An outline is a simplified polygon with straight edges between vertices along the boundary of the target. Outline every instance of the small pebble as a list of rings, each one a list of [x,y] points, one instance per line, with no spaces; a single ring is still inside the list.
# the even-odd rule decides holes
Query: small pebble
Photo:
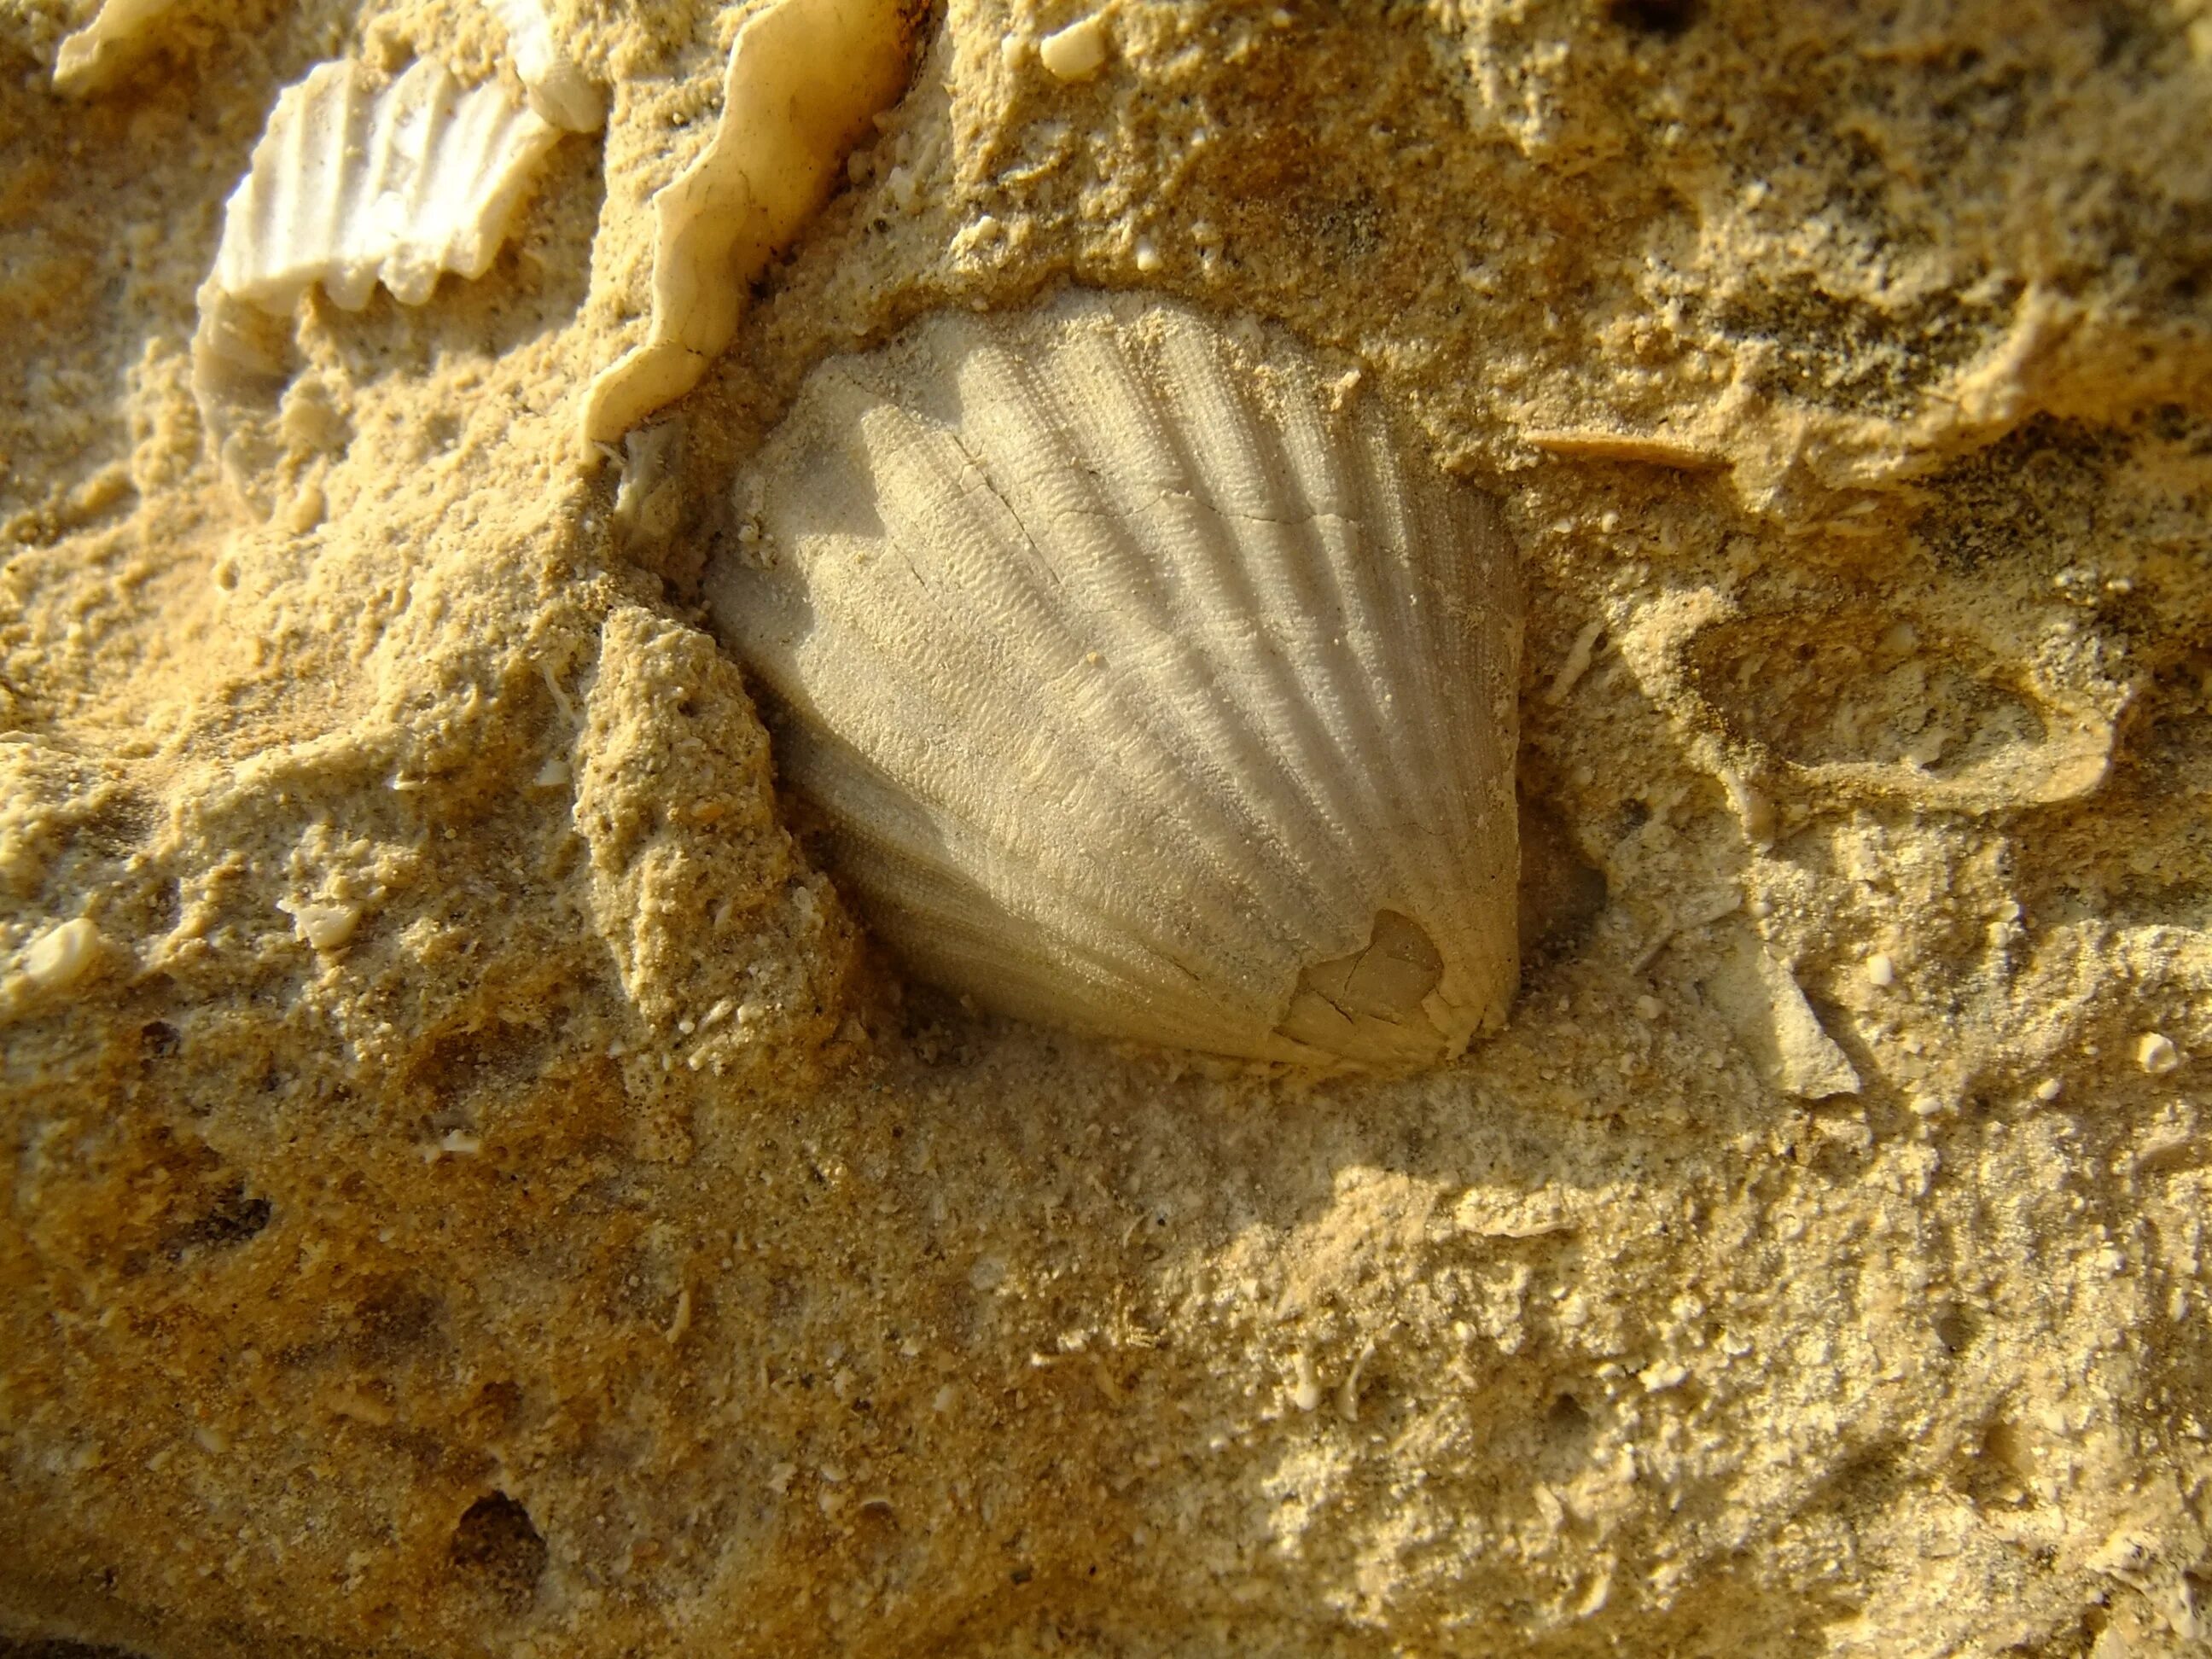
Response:
[[[360,907],[351,904],[303,903],[292,911],[297,936],[318,952],[333,951],[343,947],[352,938],[362,916]]]
[[[1893,962],[1886,953],[1876,952],[1869,956],[1864,961],[1864,972],[1869,983],[1878,988],[1888,988],[1895,982],[1895,970]]]
[[[1648,994],[1638,996],[1635,1005],[1636,1011],[1639,1018],[1648,1022],[1657,1019],[1662,1011],[1661,1003],[1655,998]]]
[[[1637,1377],[1647,1393],[1659,1393],[1679,1385],[1689,1376],[1689,1371],[1684,1364],[1672,1361],[1656,1362],[1638,1373]]]
[[[2058,1098],[2063,1091],[2063,1084],[2059,1079],[2049,1078],[2041,1081],[2034,1091],[2034,1097],[2038,1101],[2047,1103]]]
[[[2139,1038],[2136,1047],[2136,1057],[2141,1068],[2147,1073],[2158,1076],[2175,1070],[2181,1063],[2178,1049],[2170,1039],[2160,1033],[2145,1033]]]
[[[1104,19],[1096,14],[1045,37],[1039,44],[1039,57],[1047,70],[1060,81],[1071,82],[1087,78],[1104,64],[1108,55],[1108,40]]]
[[[46,990],[67,989],[81,981],[98,960],[102,940],[95,926],[88,919],[79,918],[62,923],[40,935],[26,951],[22,960],[23,971],[35,986]]]
[[[1139,272],[1147,274],[1158,270],[1162,262],[1158,249],[1151,239],[1139,237],[1135,242],[1133,251],[1134,264]]]

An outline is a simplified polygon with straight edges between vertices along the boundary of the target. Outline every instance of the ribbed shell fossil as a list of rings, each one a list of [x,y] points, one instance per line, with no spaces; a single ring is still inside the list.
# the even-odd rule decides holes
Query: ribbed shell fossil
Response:
[[[933,317],[884,349],[819,365],[739,486],[740,546],[708,576],[717,623],[779,704],[781,772],[829,823],[839,877],[912,969],[1000,1011],[1112,1036],[1274,1061],[1409,1067],[1445,1057],[1502,1020],[1516,981],[1515,703],[1520,624],[1514,557],[1494,500],[1437,471],[1357,371],[1255,322],[1224,325],[1177,302],[1076,292],[1026,314]]]
[[[441,65],[420,59],[386,88],[376,89],[356,64],[323,64],[280,96],[246,177],[226,204],[224,228],[212,279],[226,293],[281,314],[318,281],[342,308],[362,308],[380,279],[403,304],[423,304],[444,270],[474,279],[490,267],[517,205],[558,132],[537,115],[514,105],[495,84],[465,90]]]
[[[208,436],[227,477],[265,512],[252,479],[277,453],[259,428],[276,412],[284,384],[292,307],[318,282],[346,310],[363,307],[380,280],[403,304],[424,304],[446,270],[472,279],[488,270],[558,130],[491,84],[465,90],[440,64],[422,58],[386,87],[362,65],[346,60],[322,64],[280,94],[244,177],[228,201],[215,266],[197,295],[199,317],[192,344],[193,388]]]

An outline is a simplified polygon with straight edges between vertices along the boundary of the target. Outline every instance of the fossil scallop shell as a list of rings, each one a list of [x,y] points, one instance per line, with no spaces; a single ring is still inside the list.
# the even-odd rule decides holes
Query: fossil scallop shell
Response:
[[[837,875],[913,970],[1005,1012],[1120,1037],[1261,1060],[1406,1068],[1444,1058],[1502,1019],[1516,981],[1515,761],[1519,607],[1512,550],[1494,499],[1439,473],[1347,360],[1330,361],[1259,323],[1223,325],[1179,302],[1075,292],[1024,314],[933,317],[883,350],[820,364],[738,488],[744,532],[707,577],[717,623],[780,706],[781,770],[830,825]]]

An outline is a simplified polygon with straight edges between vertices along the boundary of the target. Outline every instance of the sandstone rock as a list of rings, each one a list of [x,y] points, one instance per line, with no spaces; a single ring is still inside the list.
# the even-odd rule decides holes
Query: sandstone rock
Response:
[[[612,91],[605,136],[562,138],[497,262],[416,307],[304,306],[259,486],[279,511],[243,520],[204,453],[186,368],[193,295],[276,92],[333,55],[507,77],[489,14],[445,0],[173,12],[149,71],[76,104],[51,89],[63,9],[26,0],[0,33],[0,1633],[158,1654],[2043,1653],[2184,1652],[2208,1562],[2202,1055],[2212,1051],[2212,400],[2211,36],[2187,7],[1552,0],[1258,8],[1118,0],[1096,71],[1063,81],[1033,48],[1089,14],[954,0],[829,202],[679,409],[682,511],[618,533],[613,477],[574,453],[583,392],[650,308],[653,198],[713,134],[738,9],[556,8],[561,50]],[[1524,988],[1504,1034],[1428,1077],[1317,1084],[993,1021],[915,988],[859,939],[690,584],[732,521],[722,489],[816,364],[946,307],[1012,307],[1058,282],[1161,290],[1361,357],[1449,466],[1506,501],[1527,588],[1521,790],[1549,826]],[[1859,1092],[1802,1103],[1702,990],[1747,932],[1790,971]],[[70,985],[15,984],[37,941],[82,918],[100,947]]]

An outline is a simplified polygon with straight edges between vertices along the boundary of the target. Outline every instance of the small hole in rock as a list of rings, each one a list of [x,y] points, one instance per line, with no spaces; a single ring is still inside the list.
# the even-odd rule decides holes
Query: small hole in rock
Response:
[[[1607,15],[1609,21],[1618,26],[1644,33],[1670,37],[1679,35],[1696,20],[1699,0],[1607,0]]]
[[[515,1419],[523,1401],[520,1387],[511,1380],[500,1379],[486,1382],[478,1388],[465,1409],[463,1418],[471,1432],[483,1437],[495,1435],[505,1430]]]
[[[438,1297],[412,1285],[386,1279],[368,1285],[352,1311],[356,1352],[364,1358],[385,1361],[428,1343],[438,1335],[443,1315],[443,1305]]]
[[[198,1247],[219,1249],[242,1243],[256,1236],[268,1225],[274,1210],[267,1197],[247,1197],[242,1187],[233,1186],[224,1190],[207,1211],[174,1234],[173,1255]]]
[[[1546,1415],[1545,1428],[1547,1435],[1555,1446],[1571,1452],[1586,1449],[1595,1428],[1587,1410],[1573,1395],[1563,1392],[1553,1400]]]
[[[1939,1306],[1933,1317],[1933,1328],[1938,1340],[1949,1353],[1958,1353],[1972,1345],[1980,1333],[1981,1322],[1972,1310],[1954,1304],[1947,1303]]]
[[[1571,830],[1558,815],[1524,794],[1521,800],[1519,830],[1521,866],[1518,896],[1518,927],[1525,965],[1532,967],[1570,956],[1590,930],[1607,904],[1607,890],[1603,874],[1583,859]]]
[[[483,1584],[512,1608],[525,1606],[532,1600],[548,1558],[548,1548],[523,1505],[504,1493],[495,1492],[473,1503],[459,1521],[447,1552],[454,1567]]]

